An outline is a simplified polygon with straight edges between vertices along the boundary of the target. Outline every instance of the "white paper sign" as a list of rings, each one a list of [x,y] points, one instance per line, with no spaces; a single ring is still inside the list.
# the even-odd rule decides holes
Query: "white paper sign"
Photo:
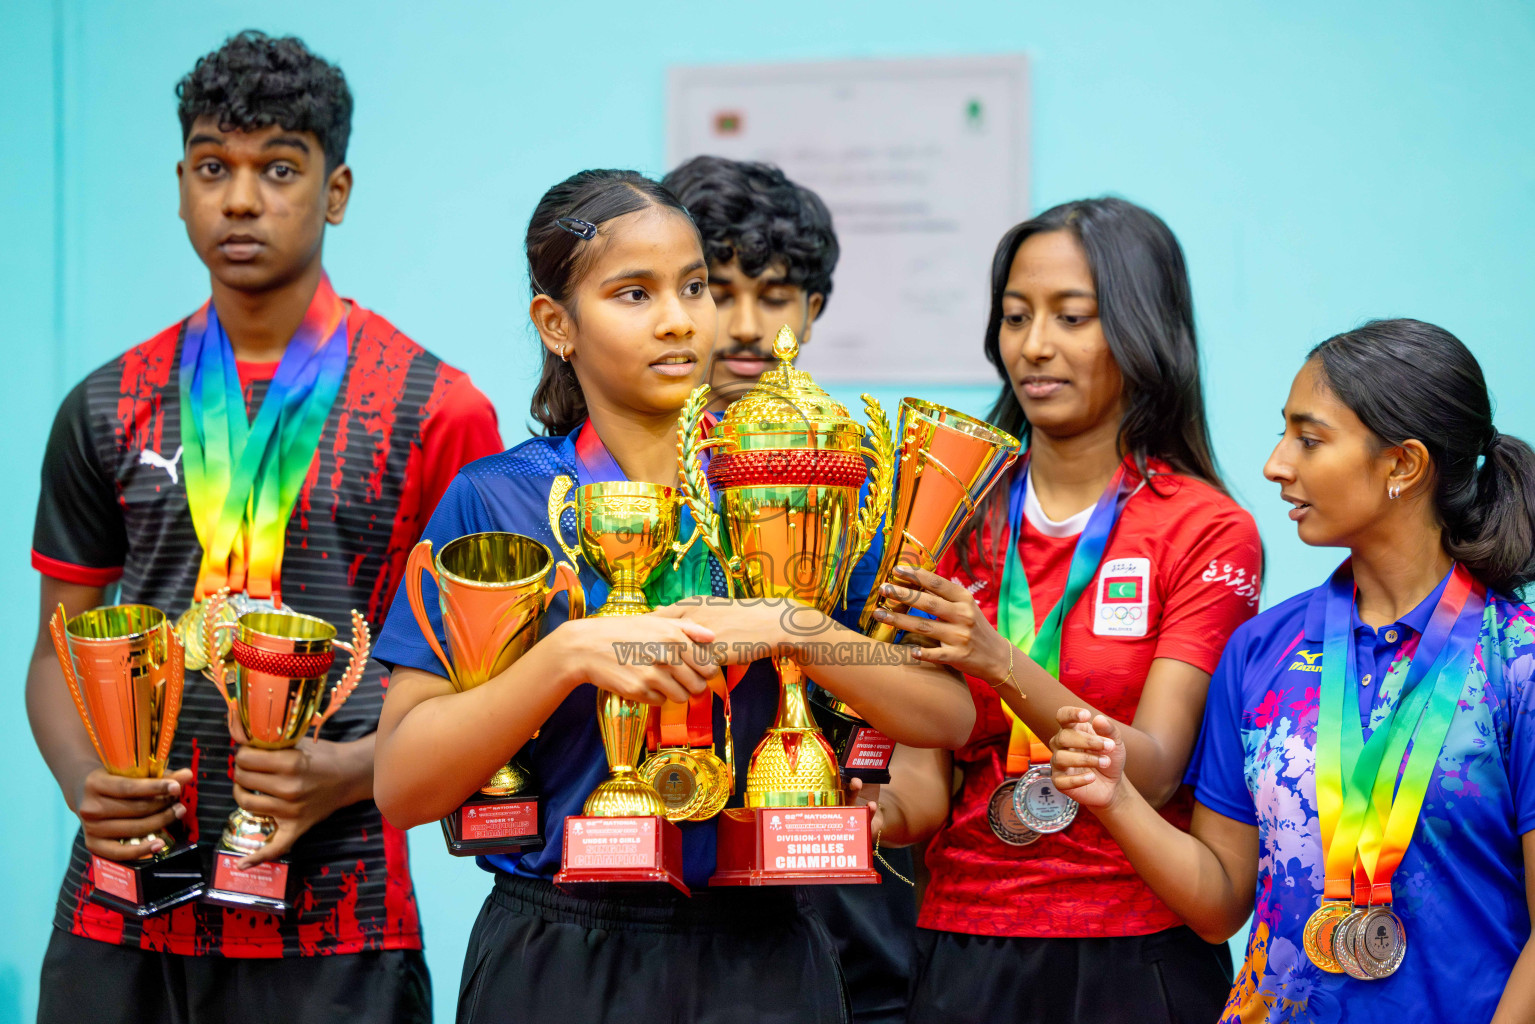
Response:
[[[700,153],[775,163],[792,179],[818,192],[831,210],[842,250],[827,311],[817,323],[800,365],[827,381],[989,383],[997,379],[981,350],[988,307],[990,256],[1004,231],[1027,215],[1028,179],[1027,61],[1023,54],[969,58],[673,68],[670,76],[669,167]]]

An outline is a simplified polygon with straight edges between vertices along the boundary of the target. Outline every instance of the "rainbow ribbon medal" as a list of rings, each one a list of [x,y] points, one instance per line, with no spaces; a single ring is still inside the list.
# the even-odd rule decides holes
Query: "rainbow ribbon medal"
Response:
[[[1122,463],[1099,499],[1074,547],[1064,594],[1038,627],[1028,581],[1019,551],[1030,457],[1026,452],[1010,486],[1008,552],[1004,565],[998,613],[998,631],[1050,674],[1059,677],[1064,616],[1077,604],[1096,572],[1125,504],[1135,488]],[[1003,700],[1002,706],[1011,724],[1004,783],[992,794],[989,818],[995,834],[1014,846],[1033,842],[1041,832],[1061,831],[1074,818],[1076,803],[1060,797],[1049,783],[1048,750]],[[1009,802],[1016,821],[1008,819]]]
[[[1322,970],[1366,980],[1388,977],[1401,965],[1406,949],[1405,927],[1391,909],[1391,879],[1409,844],[1441,749],[1471,665],[1485,607],[1485,588],[1457,563],[1412,657],[1398,660],[1382,685],[1384,692],[1397,694],[1367,741],[1364,736],[1355,649],[1351,639],[1354,591],[1351,567],[1345,561],[1329,581],[1317,734],[1315,780],[1325,877],[1322,903],[1307,921],[1303,942],[1309,958]]]
[[[286,526],[317,451],[320,435],[345,375],[348,353],[345,304],[337,297],[327,277],[322,278],[303,320],[289,343],[254,420],[249,420],[232,347],[210,300],[189,319],[183,339],[179,376],[180,408],[188,502],[202,554],[193,607],[177,627],[200,654],[200,609],[205,598],[223,587],[253,600],[281,607],[280,575]]]

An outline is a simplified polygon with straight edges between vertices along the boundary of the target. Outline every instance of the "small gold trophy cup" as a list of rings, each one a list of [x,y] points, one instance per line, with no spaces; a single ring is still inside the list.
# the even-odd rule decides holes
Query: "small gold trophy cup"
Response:
[[[901,404],[897,429],[896,471],[890,508],[885,521],[885,544],[875,585],[865,603],[860,622],[861,631],[875,640],[893,643],[897,630],[873,617],[876,607],[904,613],[908,606],[879,596],[879,584],[901,582],[893,572],[899,565],[933,571],[987,494],[1019,456],[1019,439],[955,410],[915,398],[904,398]],[[888,766],[895,743],[862,721],[851,709],[822,690],[814,698],[816,717],[836,750],[842,777],[880,785],[890,781]]]
[[[181,705],[184,682],[184,649],[161,610],[145,605],[118,605],[94,608],[67,620],[61,604],[50,619],[51,636],[70,694],[103,767],[113,775],[131,778],[161,778],[169,757]],[[177,842],[164,831],[123,842],[125,846],[140,846],[157,837],[165,844],[159,853],[123,863],[91,855],[94,901],[142,919],[201,896],[204,888],[200,855],[194,843]]]
[[[611,774],[586,799],[581,816],[571,816],[564,821],[562,869],[555,877],[555,884],[665,882],[687,894],[681,875],[681,836],[659,794],[637,771],[644,749],[651,706],[604,691],[597,692],[597,718]],[[582,557],[609,585],[608,597],[592,617],[634,616],[651,611],[642,589],[664,559],[681,554],[677,539],[679,516],[678,500],[672,488],[641,482],[602,482],[578,488],[574,500],[566,500],[573,483],[569,476],[556,477],[549,498],[549,524],[559,544],[572,561]],[[577,520],[577,546],[566,543],[559,520],[566,508],[574,508]]]
[[[467,535],[447,543],[434,559],[431,541],[421,541],[413,549],[406,567],[405,590],[419,627],[459,693],[477,687],[503,672],[537,641],[543,615],[558,592],[567,592],[572,620],[584,616],[585,595],[572,565],[556,564],[548,547],[532,538],[502,531]],[[482,788],[440,822],[450,852],[459,856],[508,853],[543,843],[536,785],[520,754],[489,778]],[[430,574],[436,586],[448,652],[443,651],[428,615],[422,588],[422,574]],[[554,585],[550,585],[550,567],[554,567]]]
[[[746,598],[781,598],[828,613],[844,598],[850,571],[871,545],[888,501],[895,452],[888,423],[876,399],[864,396],[873,451],[863,448],[864,427],[793,363],[799,347],[791,329],[783,327],[774,343],[778,365],[764,374],[748,394],[733,404],[707,439],[699,441],[699,426],[708,398],[707,384],[693,391],[678,423],[682,490],[706,543],[727,569],[734,591]],[[726,811],[719,824],[719,871],[710,884],[742,884],[879,881],[869,864],[868,809],[846,809],[836,756],[810,715],[803,668],[790,657],[777,658],[781,689],[778,717],[752,755],[747,778],[746,812]],[[700,456],[705,448],[714,448],[706,484]],[[871,482],[863,505],[858,494],[867,479]],[[799,852],[834,848],[830,856]],[[818,815],[809,808],[837,808]],[[719,494],[716,511],[709,486]],[[873,460],[872,480],[865,458]]]
[[[286,612],[260,611],[244,613],[233,624],[222,620],[226,593],[221,591],[209,599],[205,611],[204,649],[212,656],[207,671],[239,723],[245,742],[259,749],[287,749],[295,746],[312,725],[316,739],[322,725],[338,712],[361,680],[370,650],[370,631],[360,612],[352,612],[353,639],[350,644],[336,639],[336,628],[319,618]],[[283,914],[291,907],[296,878],[290,878],[288,859],[265,862],[244,870],[237,867],[238,861],[262,848],[278,828],[275,819],[236,808],[229,815],[215,855],[214,878],[203,898],[206,902]],[[352,655],[322,714],[319,707],[338,647]],[[233,631],[231,658],[219,656],[223,631]]]

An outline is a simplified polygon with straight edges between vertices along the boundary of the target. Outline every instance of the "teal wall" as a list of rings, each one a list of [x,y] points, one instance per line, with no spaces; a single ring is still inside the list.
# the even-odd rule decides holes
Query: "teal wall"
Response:
[[[1535,86],[1535,8],[1519,3],[1213,3],[866,2],[745,4],[300,2],[8,0],[0,23],[0,337],[8,364],[0,381],[10,437],[2,453],[14,500],[0,503],[0,588],[14,612],[0,620],[0,648],[12,695],[0,723],[0,1023],[32,1017],[39,963],[72,823],[31,741],[22,710],[22,677],[35,634],[36,579],[26,560],[42,445],[55,404],[84,372],[195,307],[207,283],[176,218],[173,167],[180,148],[171,87],[195,58],[241,27],[297,33],[344,67],[358,99],[351,154],[358,184],[347,224],[332,233],[327,259],[335,283],[474,376],[499,406],[507,440],[523,437],[535,346],[526,323],[519,240],[532,205],[546,186],[583,166],[628,166],[663,172],[665,68],[675,63],[752,62],[1026,51],[1032,59],[1033,207],[1112,190],[1162,213],[1184,242],[1192,269],[1217,451],[1234,490],[1257,514],[1269,551],[1268,602],[1316,582],[1337,556],[1301,547],[1261,472],[1290,376],[1307,346],[1368,316],[1408,314],[1441,323],[1465,339],[1490,371],[1503,431],[1535,437],[1527,300],[1535,276],[1535,140],[1528,123]],[[450,1019],[463,948],[487,880],[470,865],[450,860],[434,828],[417,830],[412,843],[441,1019]],[[925,396],[980,411],[991,389],[953,389]]]

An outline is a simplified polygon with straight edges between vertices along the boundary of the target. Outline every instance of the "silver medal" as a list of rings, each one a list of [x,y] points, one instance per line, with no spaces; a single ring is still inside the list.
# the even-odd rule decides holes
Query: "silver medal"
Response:
[[[1007,778],[994,790],[988,805],[988,819],[990,828],[1000,841],[1013,846],[1027,846],[1037,841],[1041,835],[1020,820],[1015,809],[1014,792],[1020,780]]]
[[[1050,765],[1033,765],[1017,782],[1012,797],[1014,813],[1020,822],[1035,833],[1050,834],[1062,831],[1072,823],[1079,809],[1077,802],[1059,792],[1054,785]]]
[[[1356,925],[1353,934],[1353,948],[1355,961],[1367,977],[1378,979],[1389,977],[1399,968],[1405,956],[1406,946],[1405,928],[1397,916],[1388,906],[1375,906],[1365,910]]]

